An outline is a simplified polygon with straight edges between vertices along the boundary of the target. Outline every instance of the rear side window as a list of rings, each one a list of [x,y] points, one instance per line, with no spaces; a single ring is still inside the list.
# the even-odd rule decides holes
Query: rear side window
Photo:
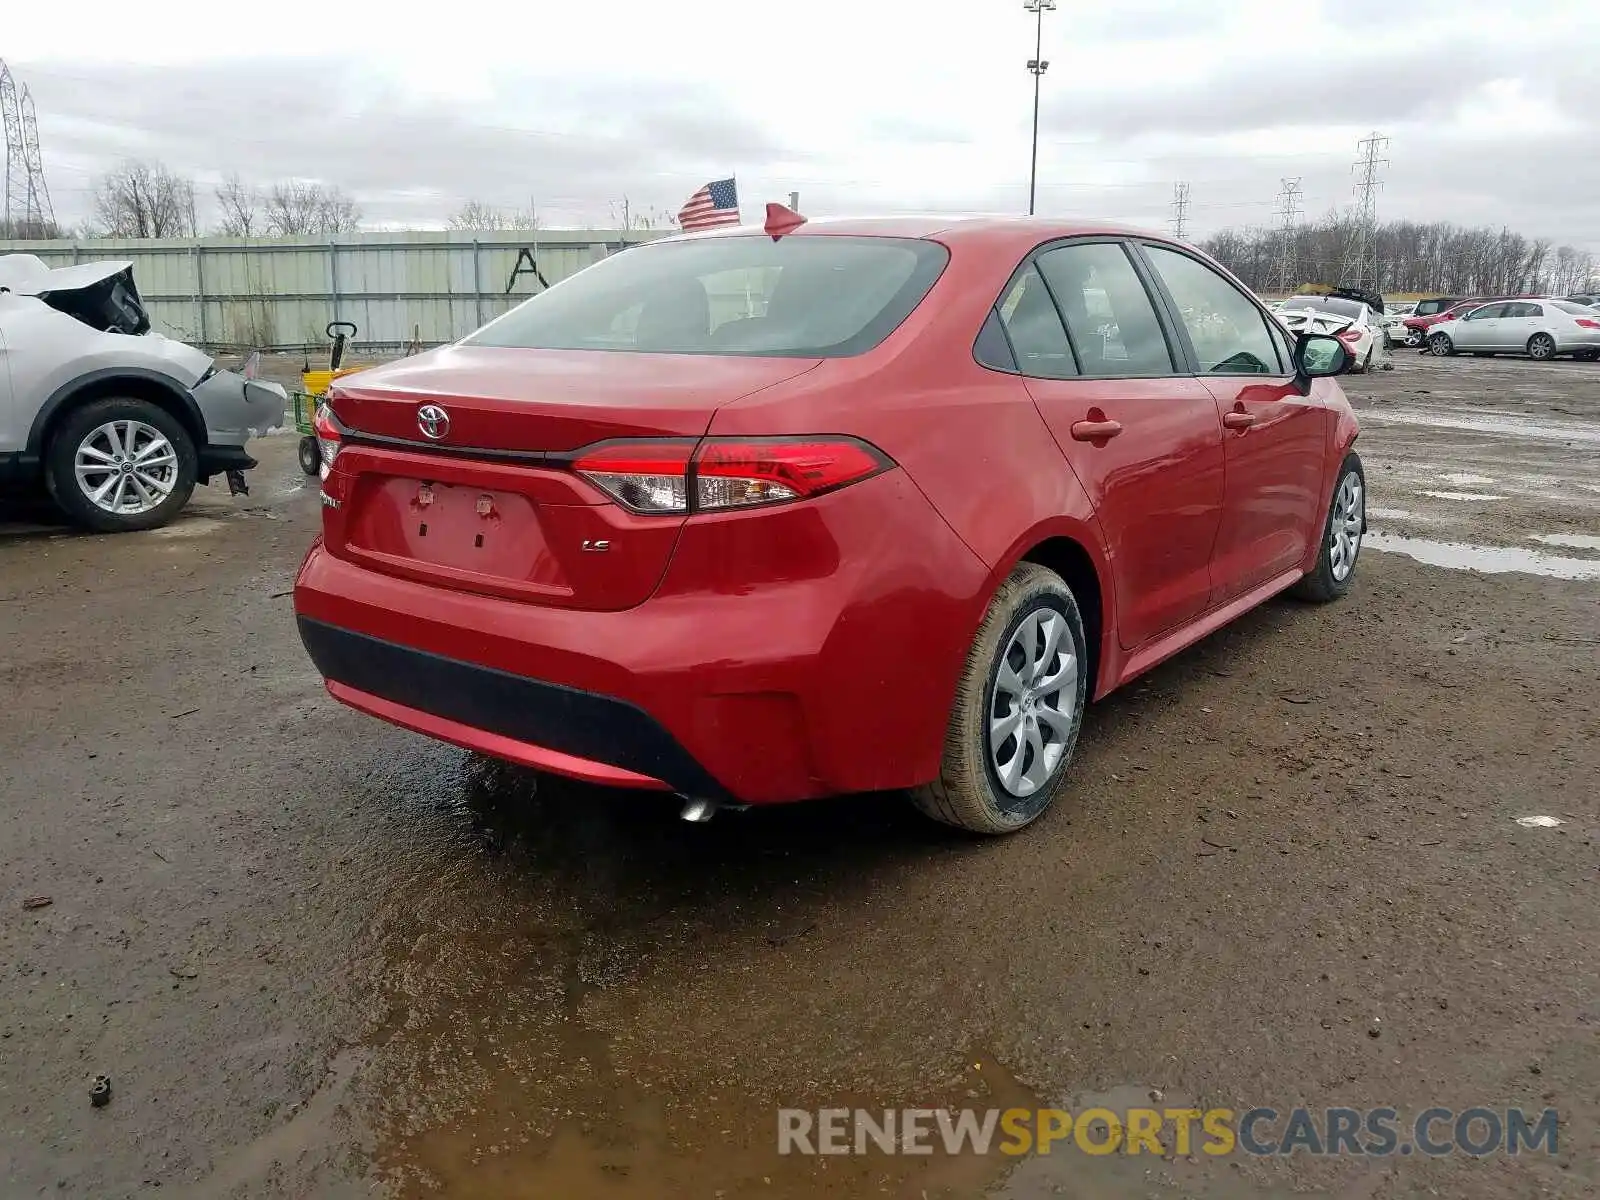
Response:
[[[1074,356],[1058,311],[1037,269],[1030,266],[1017,276],[997,307],[1000,319],[1012,346],[1019,371],[1025,375],[1043,378],[1070,378],[1079,374]]]
[[[767,236],[731,236],[635,246],[584,270],[533,297],[465,339],[465,344],[536,349],[592,350],[784,357],[846,357],[870,350],[888,336],[921,302],[949,260],[945,247],[928,240],[796,234],[776,241]]]
[[[1215,374],[1277,374],[1281,368],[1263,313],[1222,276],[1193,258],[1160,246],[1146,245],[1143,250],[1175,302],[1196,354],[1200,372]]]
[[[1037,263],[1065,317],[1082,374],[1087,376],[1134,377],[1166,376],[1174,373],[1174,364],[1151,300],[1120,243],[1079,243],[1057,247],[1038,256]]]

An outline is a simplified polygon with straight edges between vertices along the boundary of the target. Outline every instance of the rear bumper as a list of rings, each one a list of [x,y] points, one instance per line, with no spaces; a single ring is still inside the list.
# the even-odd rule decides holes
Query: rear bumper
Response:
[[[664,788],[699,797],[757,804],[918,784],[936,776],[956,683],[986,598],[987,568],[960,542],[904,474],[896,471],[782,511],[699,517],[686,524],[665,575],[652,598],[631,609],[613,612],[566,609],[446,588],[373,570],[314,546],[296,580],[295,603],[302,639],[336,699],[383,719],[495,757],[603,784]]]
[[[666,789],[709,799],[728,799],[726,791],[650,716],[627,702],[421,651],[301,617],[298,622],[301,639],[334,698],[380,718],[465,747],[527,765],[610,785]]]

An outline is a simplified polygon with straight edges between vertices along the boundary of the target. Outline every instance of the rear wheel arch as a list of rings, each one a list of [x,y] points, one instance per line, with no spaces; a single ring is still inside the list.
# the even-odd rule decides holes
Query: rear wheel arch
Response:
[[[204,450],[208,440],[204,420],[192,396],[169,378],[150,371],[112,368],[82,376],[57,389],[41,408],[33,423],[28,440],[28,454],[42,459],[54,434],[71,413],[94,401],[117,397],[144,400],[162,409],[174,417],[193,441],[196,452]]]
[[[1068,535],[1054,535],[1039,541],[1017,557],[1017,562],[1027,561],[1045,567],[1059,575],[1073,592],[1083,621],[1086,647],[1089,658],[1088,691],[1091,698],[1098,693],[1103,656],[1102,641],[1108,630],[1107,618],[1112,602],[1106,590],[1107,575],[1081,540]],[[1013,562],[1007,565],[1007,574],[1017,563]]]

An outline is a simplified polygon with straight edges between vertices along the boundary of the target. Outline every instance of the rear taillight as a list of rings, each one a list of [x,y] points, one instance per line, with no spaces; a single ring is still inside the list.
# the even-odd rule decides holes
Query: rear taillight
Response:
[[[325,404],[319,404],[314,413],[313,428],[320,454],[319,477],[325,481],[340,450],[341,444],[339,430]]]
[[[850,437],[754,439],[706,438],[697,446],[677,439],[610,443],[578,454],[572,468],[633,512],[662,514],[728,510],[791,502],[818,496],[878,474],[893,463],[875,447]]]
[[[1353,329],[1346,329],[1337,333],[1336,337],[1348,347],[1353,348],[1359,343],[1361,336],[1360,331]]]
[[[1583,328],[1600,330],[1600,321],[1586,318],[1576,318],[1575,324]]]

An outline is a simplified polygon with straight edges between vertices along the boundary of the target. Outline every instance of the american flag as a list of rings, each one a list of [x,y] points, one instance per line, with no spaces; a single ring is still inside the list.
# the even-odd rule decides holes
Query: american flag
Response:
[[[735,179],[729,178],[708,183],[691,196],[678,213],[678,221],[683,231],[692,231],[740,224],[740,218]]]

